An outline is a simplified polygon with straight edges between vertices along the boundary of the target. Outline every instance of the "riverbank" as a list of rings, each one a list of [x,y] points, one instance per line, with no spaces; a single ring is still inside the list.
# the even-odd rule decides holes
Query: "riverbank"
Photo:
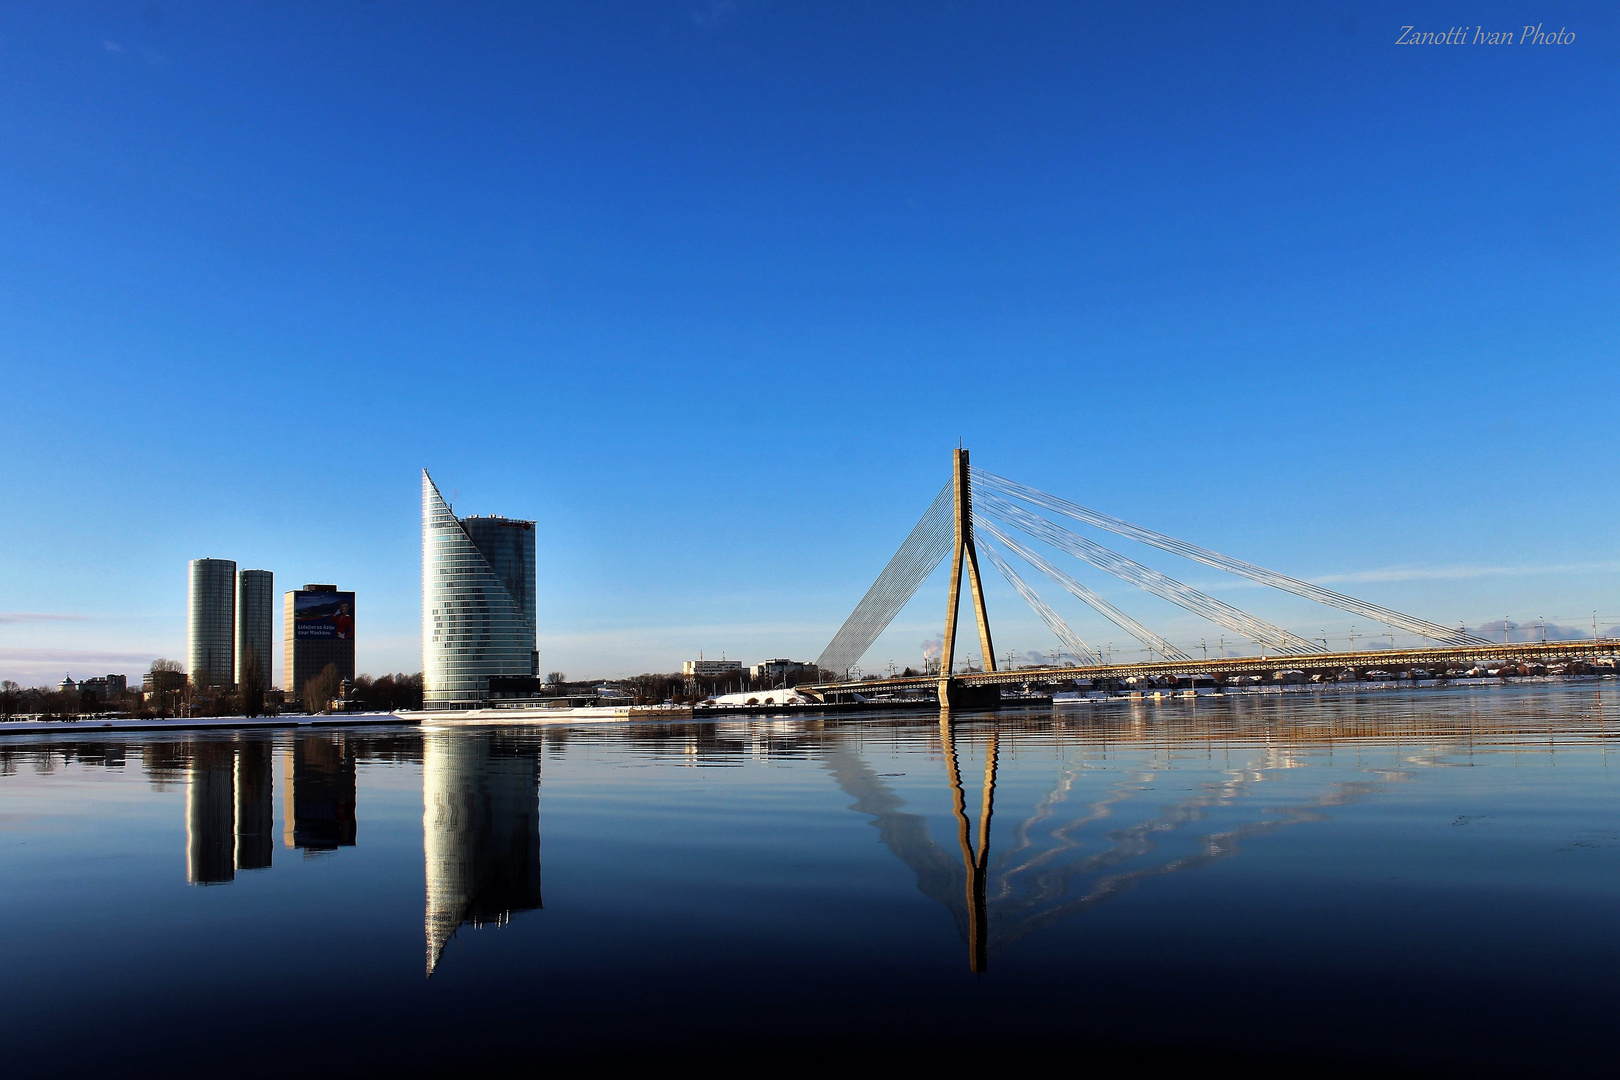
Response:
[[[302,727],[335,727],[416,724],[415,714],[374,713],[337,713],[333,714],[283,714],[275,716],[241,717],[147,718],[143,719],[87,717],[75,720],[16,720],[0,723],[0,736],[45,733],[72,734],[115,731],[136,732],[172,730],[237,729],[252,728],[278,729]]]

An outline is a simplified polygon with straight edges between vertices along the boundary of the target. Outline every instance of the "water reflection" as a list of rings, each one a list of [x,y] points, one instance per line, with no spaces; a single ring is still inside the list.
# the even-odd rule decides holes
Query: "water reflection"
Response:
[[[274,841],[274,818],[272,745],[267,741],[256,739],[239,743],[236,749],[235,772],[235,867],[240,870],[268,869],[272,864]]]
[[[447,944],[461,925],[505,924],[515,912],[541,908],[539,805],[540,758],[538,745],[515,743],[499,737],[461,732],[426,735],[423,744],[423,838],[426,879],[426,971],[431,977]]]
[[[306,856],[357,844],[356,803],[357,782],[355,749],[346,735],[323,733],[298,736],[293,743],[286,795],[283,838],[286,846],[303,850]]]
[[[1154,783],[1171,762],[1168,756],[1126,775],[1068,817],[1063,812],[1081,768],[1066,761],[1049,790],[1012,829],[1012,844],[992,862],[989,850],[1002,736],[995,725],[982,738],[983,768],[976,831],[962,771],[959,724],[942,711],[938,732],[959,851],[959,868],[930,834],[927,817],[902,810],[905,803],[863,759],[854,740],[829,740],[822,750],[826,767],[843,790],[856,800],[849,808],[871,816],[885,847],[916,874],[917,889],[950,912],[968,949],[968,966],[974,973],[987,970],[991,952],[1115,896],[1146,879],[1194,869],[1238,853],[1241,841],[1286,825],[1323,819],[1325,809],[1349,803],[1410,777],[1405,771],[1384,769],[1375,780],[1335,781],[1314,797],[1289,804],[1244,804],[1258,786],[1305,761],[1277,745],[1255,746],[1219,780],[1198,785],[1166,807],[1153,800],[1133,810],[1134,800],[1159,792]],[[1109,731],[1110,737],[1126,743],[1195,740],[1210,733],[1185,725],[1149,728],[1137,723]],[[1380,725],[1353,724],[1335,729],[1340,739],[1388,734]],[[1219,810],[1221,827],[1208,821]]]
[[[229,743],[210,741],[199,745],[191,756],[187,776],[186,822],[187,840],[187,881],[197,884],[216,884],[233,880],[235,875],[235,750]]]
[[[504,925],[514,913],[542,907],[539,817],[540,747],[482,733],[464,732],[367,740],[340,733],[296,734],[284,748],[283,843],[310,856],[357,844],[358,765],[361,759],[421,762],[424,813],[422,819],[426,893],[424,917],[428,974],[432,974],[447,943],[461,926]],[[274,747],[267,740],[205,738],[189,743],[156,743],[143,748],[150,777],[161,789],[183,776],[186,787],[187,880],[204,886],[231,882],[239,871],[272,866],[274,823]]]
[[[539,791],[543,753],[563,763],[566,754],[668,769],[810,763],[849,797],[848,807],[869,821],[889,855],[912,872],[916,890],[950,915],[975,973],[1011,945],[1150,880],[1193,871],[1237,854],[1250,838],[1327,817],[1337,808],[1408,782],[1421,771],[1501,747],[1552,755],[1570,734],[1602,744],[1611,734],[1600,696],[1558,695],[1346,698],[1308,702],[1246,700],[1167,707],[1126,706],[1085,714],[939,718],[937,728],[914,718],[740,720],[585,729],[258,733],[156,737],[144,743],[69,741],[42,748],[0,747],[0,776],[27,762],[46,774],[67,760],[116,770],[136,758],[158,792],[184,785],[186,879],[211,886],[272,865],[279,806],[283,843],[310,856],[356,845],[365,764],[420,764],[425,966],[431,976],[460,927],[506,924],[515,913],[542,908]],[[882,757],[926,768],[927,784],[894,783],[871,764]],[[1380,767],[1320,768],[1364,748],[1391,751]],[[416,792],[406,789],[412,831]]]
[[[273,839],[273,813],[271,745],[263,741],[206,740],[191,746],[185,757],[187,854],[187,881],[208,886],[232,881],[237,871],[269,868],[272,863]]]
[[[966,798],[959,767],[953,724],[948,710],[942,710],[940,720],[941,741],[944,748],[953,800],[953,809],[958,825],[958,838],[966,881],[965,898],[968,910],[967,922],[970,970],[984,972],[988,965],[988,914],[986,900],[987,873],[998,751],[998,734],[992,731],[987,743],[976,851],[970,836],[970,823],[966,809]]]

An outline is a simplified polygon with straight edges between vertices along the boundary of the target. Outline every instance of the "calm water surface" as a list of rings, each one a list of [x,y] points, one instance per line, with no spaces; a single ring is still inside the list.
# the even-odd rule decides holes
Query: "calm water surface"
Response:
[[[786,1064],[824,1054],[853,1066],[883,1056],[999,1061],[1060,1052],[1074,1069],[1126,1055],[1290,1068],[1308,1062],[1384,1063],[1424,1071],[1612,1070],[1620,972],[1620,700],[1613,682],[1329,696],[1295,695],[959,718],[946,729],[933,717],[606,726],[592,729],[416,728],[25,738],[0,740],[0,999],[8,1066],[30,1074],[162,1069],[274,1074],[307,1068],[394,1072],[619,1056]]]

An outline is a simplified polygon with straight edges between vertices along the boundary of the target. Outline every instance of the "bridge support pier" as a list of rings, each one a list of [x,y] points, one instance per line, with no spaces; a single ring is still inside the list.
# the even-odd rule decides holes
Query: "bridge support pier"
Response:
[[[937,688],[938,699],[942,710],[998,710],[1000,702],[1000,686],[995,684],[985,685],[975,685],[965,684],[956,679],[940,679]]]

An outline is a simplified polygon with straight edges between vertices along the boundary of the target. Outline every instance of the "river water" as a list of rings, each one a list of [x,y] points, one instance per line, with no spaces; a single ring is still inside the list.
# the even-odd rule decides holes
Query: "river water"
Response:
[[[911,716],[552,728],[374,728],[0,738],[0,1008],[11,1075],[154,1069],[272,1075],[307,1069],[396,1074],[489,1066],[534,1071],[623,1060],[777,1071],[799,1065],[933,1064],[1238,1067],[1262,1071],[1345,1065],[1433,1072],[1609,1071],[1620,968],[1620,697],[1614,681],[1368,693],[1264,695],[939,719]]]

